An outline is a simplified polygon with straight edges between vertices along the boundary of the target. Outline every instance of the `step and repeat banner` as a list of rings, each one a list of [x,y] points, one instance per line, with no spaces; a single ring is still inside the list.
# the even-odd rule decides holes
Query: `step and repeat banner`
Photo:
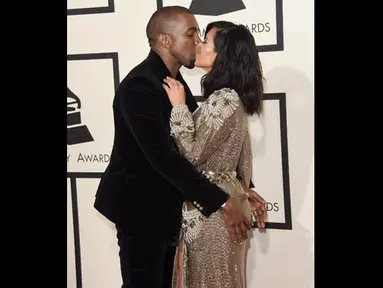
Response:
[[[127,73],[147,56],[149,49],[145,33],[146,24],[153,12],[160,7],[174,5],[188,7],[195,14],[202,34],[209,21],[226,20],[246,25],[253,35],[259,48],[265,76],[266,93],[264,101],[265,110],[263,118],[251,117],[250,126],[254,158],[253,181],[258,192],[267,200],[268,220],[268,231],[264,235],[253,229],[247,257],[247,287],[290,288],[311,288],[314,282],[313,269],[314,256],[313,252],[314,226],[313,222],[314,110],[313,5],[313,0],[284,1],[280,0],[143,0],[139,1],[115,0],[67,0],[68,45],[67,50],[67,156],[68,200],[67,204],[68,288],[90,288],[121,287],[121,280],[115,227],[93,208],[94,196],[101,176],[109,161],[114,135],[112,103],[116,88]],[[182,72],[194,95],[200,100],[200,80],[204,72],[198,68],[191,70],[182,68]]]

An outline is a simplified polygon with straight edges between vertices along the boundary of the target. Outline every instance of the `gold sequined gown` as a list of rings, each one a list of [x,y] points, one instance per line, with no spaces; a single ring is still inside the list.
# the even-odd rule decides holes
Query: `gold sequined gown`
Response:
[[[232,196],[244,193],[244,186],[249,187],[252,170],[251,150],[247,117],[237,93],[233,90],[225,88],[214,92],[192,115],[186,105],[176,106],[172,109],[170,123],[171,133],[177,144],[181,153],[203,173],[206,177]],[[200,213],[203,208],[197,203],[185,203],[183,211],[183,222],[181,230],[181,234],[174,267],[173,288],[246,288],[245,277],[245,255],[246,243],[235,243],[230,236],[228,227],[225,221],[221,209],[207,218]],[[249,205],[247,200],[243,206],[251,220],[251,215]],[[180,254],[182,261],[181,270],[176,260]],[[183,280],[180,286],[178,276]],[[241,180],[236,178],[238,172]]]

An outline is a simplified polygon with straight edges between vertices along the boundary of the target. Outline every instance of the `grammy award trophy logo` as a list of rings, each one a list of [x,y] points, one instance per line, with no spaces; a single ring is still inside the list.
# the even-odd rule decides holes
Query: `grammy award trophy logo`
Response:
[[[192,13],[196,15],[217,16],[237,11],[241,10],[246,9],[246,7],[243,2],[244,1],[238,0],[208,0],[210,1],[204,0],[193,0],[189,8],[192,12]]]
[[[76,96],[67,86],[67,145],[71,145],[84,143],[94,141],[92,136],[86,125],[81,124],[81,116],[80,112],[81,106],[81,102],[78,96]]]

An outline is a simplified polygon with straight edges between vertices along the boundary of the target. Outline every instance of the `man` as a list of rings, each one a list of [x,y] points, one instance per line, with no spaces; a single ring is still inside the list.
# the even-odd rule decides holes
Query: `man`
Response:
[[[115,129],[115,137],[110,162],[100,182],[94,206],[102,214],[116,225],[121,269],[124,287],[171,287],[172,270],[181,222],[182,203],[186,200],[193,202],[200,211],[207,217],[219,209],[223,209],[226,221],[237,237],[247,238],[247,233],[251,226],[242,211],[241,206],[245,198],[233,198],[203,177],[188,161],[179,154],[170,134],[169,122],[171,110],[171,106],[166,93],[162,86],[165,76],[174,77],[184,85],[187,96],[187,104],[192,112],[196,109],[197,105],[187,85],[179,72],[181,65],[193,69],[195,58],[195,48],[199,41],[197,21],[189,10],[183,7],[173,6],[159,9],[152,16],[147,25],[147,35],[151,49],[148,57],[128,74],[117,89],[113,105]]]

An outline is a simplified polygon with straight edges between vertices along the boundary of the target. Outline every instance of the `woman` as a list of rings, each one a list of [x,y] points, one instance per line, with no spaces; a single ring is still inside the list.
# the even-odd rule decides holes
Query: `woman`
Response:
[[[245,26],[221,21],[211,23],[207,26],[205,40],[197,46],[196,66],[202,68],[206,73],[202,79],[201,84],[206,101],[192,114],[185,104],[185,93],[181,83],[172,78],[165,79],[164,87],[173,106],[170,121],[171,133],[181,153],[207,177],[232,196],[243,194],[248,189],[252,172],[252,157],[247,115],[262,114],[263,88],[262,68],[254,38]],[[177,251],[177,256],[180,261],[175,270],[173,287],[198,288],[204,287],[211,288],[229,287],[236,288],[245,287],[245,243],[233,238],[220,210],[208,218],[204,217],[192,203],[185,203],[183,211],[183,220],[180,244]],[[250,219],[251,214],[248,202],[244,205]],[[241,181],[236,178],[238,171]]]

